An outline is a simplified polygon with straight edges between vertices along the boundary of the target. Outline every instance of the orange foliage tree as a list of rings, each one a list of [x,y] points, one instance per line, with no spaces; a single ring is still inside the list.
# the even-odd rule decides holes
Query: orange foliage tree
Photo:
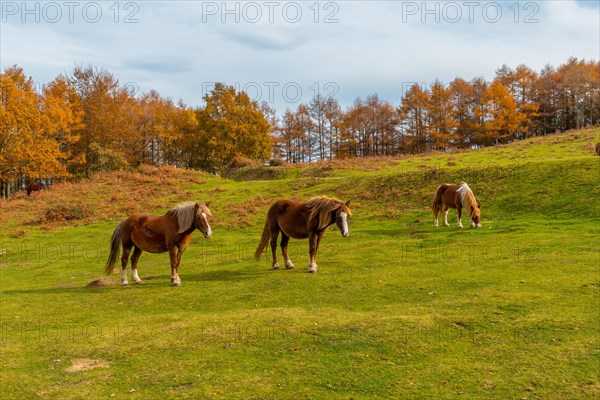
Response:
[[[44,112],[42,99],[35,90],[33,80],[25,75],[21,68],[14,66],[7,69],[0,74],[0,181],[2,181],[2,195],[7,196],[9,191],[6,182],[25,181],[48,177],[55,178],[69,176],[63,162],[66,156],[61,150],[59,144],[52,135],[56,133],[56,125],[52,123],[48,115]]]

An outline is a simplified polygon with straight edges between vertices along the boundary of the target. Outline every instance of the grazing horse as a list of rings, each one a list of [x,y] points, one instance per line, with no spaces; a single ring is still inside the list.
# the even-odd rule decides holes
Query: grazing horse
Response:
[[[595,150],[596,156],[600,156],[600,142],[598,142],[597,144],[596,142]]]
[[[290,237],[296,239],[309,239],[309,257],[308,268],[309,272],[317,272],[316,256],[320,241],[331,225],[337,224],[343,237],[347,237],[349,233],[348,226],[348,218],[351,214],[349,203],[336,199],[323,196],[313,198],[305,203],[300,203],[289,200],[280,200],[276,202],[269,208],[265,225],[259,246],[254,254],[257,262],[270,241],[272,253],[272,263],[273,269],[280,269],[276,256],[277,239],[280,231],[282,236],[280,245],[286,269],[293,269],[294,266],[288,255],[287,248]]]
[[[28,196],[33,192],[41,191],[41,190],[45,189],[45,185],[44,184],[40,182],[41,183],[34,182],[36,183],[31,183],[26,186],[26,191]]]
[[[438,187],[433,200],[432,211],[435,217],[434,227],[438,227],[438,217],[440,212],[444,211],[444,226],[449,226],[447,219],[449,208],[456,208],[458,213],[458,220],[457,227],[464,228],[461,221],[463,208],[469,211],[471,227],[481,227],[480,218],[480,204],[474,195],[467,183],[463,182],[458,185],[452,184],[443,184]]]
[[[143,251],[154,253],[169,252],[171,268],[171,285],[180,287],[181,283],[178,273],[178,269],[182,255],[190,243],[192,234],[196,228],[200,230],[206,239],[212,237],[212,232],[209,222],[212,216],[207,203],[205,205],[192,202],[188,202],[176,206],[162,216],[155,216],[145,213],[136,213],[125,219],[119,224],[113,233],[111,241],[111,251],[105,269],[105,274],[108,275],[112,273],[121,245],[123,249],[121,260],[122,267],[121,274],[122,285],[128,285],[126,270],[128,260],[131,249],[135,249],[131,258],[132,279],[136,283],[141,283],[137,270],[137,262]]]

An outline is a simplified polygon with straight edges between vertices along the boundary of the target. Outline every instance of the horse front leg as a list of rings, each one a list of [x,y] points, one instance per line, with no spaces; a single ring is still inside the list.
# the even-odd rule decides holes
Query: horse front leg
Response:
[[[319,236],[316,234],[310,234],[309,237],[309,253],[308,270],[311,274],[312,273],[316,272],[318,268],[316,261],[316,256],[318,245],[319,240]]]
[[[463,228],[462,221],[462,207],[459,205],[457,208],[458,218],[457,227],[459,228]]]
[[[180,260],[181,255],[177,246],[173,246],[169,251],[170,256],[171,270],[171,286],[180,286],[181,282],[178,273],[178,268]]]

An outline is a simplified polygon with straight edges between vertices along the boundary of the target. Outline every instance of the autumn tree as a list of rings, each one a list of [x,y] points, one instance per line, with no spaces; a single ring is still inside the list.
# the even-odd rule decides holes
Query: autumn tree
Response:
[[[403,97],[399,111],[402,123],[404,135],[406,136],[406,142],[403,150],[408,152],[415,153],[423,152],[430,149],[430,141],[428,125],[428,110],[430,103],[429,95],[426,91],[422,89],[418,84],[412,85]]]
[[[591,124],[598,123],[600,115],[598,108],[600,97],[600,65],[598,62],[581,60],[574,58],[570,58],[567,62],[559,66],[554,75],[557,88],[557,101],[558,99],[557,117],[558,129],[562,130],[571,129],[577,129]]]
[[[21,68],[13,66],[8,68],[0,74],[0,180],[2,184],[2,196],[9,196],[9,182],[47,178],[63,177],[68,175],[64,163],[65,154],[61,150],[57,141],[51,135],[56,132],[56,127],[43,111],[42,99],[35,90],[32,78],[26,76]]]
[[[538,130],[539,105],[538,82],[539,77],[537,73],[525,65],[521,64],[514,70],[505,65],[496,71],[496,80],[506,87],[515,100],[517,104],[518,111],[526,116],[523,121],[525,137],[536,134]]]
[[[342,110],[338,101],[332,97],[328,97],[326,100],[324,105],[325,121],[327,135],[326,139],[328,144],[328,150],[327,152],[329,159],[332,159],[339,150],[339,146],[342,124]]]
[[[81,167],[84,163],[84,158],[79,154],[74,154],[74,149],[80,138],[80,133],[84,128],[84,114],[83,105],[79,96],[75,89],[63,75],[60,75],[51,82],[43,87],[42,100],[43,111],[48,119],[48,133],[57,142],[62,153],[67,157],[66,162],[67,168],[73,170]]]
[[[197,110],[197,117],[199,124],[197,136],[208,150],[204,158],[198,161],[198,166],[208,170],[214,168],[223,171],[237,155],[259,160],[264,160],[270,157],[273,146],[273,140],[270,134],[270,125],[257,102],[250,99],[246,93],[236,91],[233,87],[218,83],[212,92],[204,96],[205,106]]]
[[[77,66],[67,78],[78,94],[83,106],[84,114],[83,123],[84,127],[79,133],[80,138],[73,150],[75,157],[81,157],[84,161],[84,166],[72,172],[87,174],[97,171],[116,169],[141,163],[145,152],[145,144],[137,127],[141,111],[137,102],[131,93],[111,74],[104,70],[99,70],[92,67],[83,67]]]
[[[455,118],[454,105],[451,90],[446,88],[441,82],[437,81],[431,86],[429,98],[428,114],[427,112],[429,126],[428,133],[431,137],[432,149],[444,150],[450,147],[455,147],[459,142],[456,137],[455,132],[458,127],[458,123]]]
[[[467,148],[474,144],[474,134],[476,123],[474,111],[478,100],[475,95],[474,86],[470,83],[461,78],[457,78],[450,83],[449,88],[452,106],[452,119],[454,123],[454,131],[453,142],[454,146],[461,148]]]
[[[516,101],[510,93],[507,87],[502,84],[498,81],[494,81],[487,89],[485,94],[482,99],[480,110],[480,116],[483,120],[483,130],[478,133],[477,138],[480,144],[487,145],[509,142],[527,129],[522,122],[526,119],[526,115],[518,110]]]
[[[294,163],[304,161],[304,138],[306,133],[300,121],[301,113],[291,111],[288,108],[282,117],[277,130],[277,138],[280,155],[286,162]]]

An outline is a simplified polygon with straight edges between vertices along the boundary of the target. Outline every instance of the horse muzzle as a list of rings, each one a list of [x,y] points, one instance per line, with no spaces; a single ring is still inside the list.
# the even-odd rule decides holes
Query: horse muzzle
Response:
[[[351,234],[349,232],[342,232],[342,237],[347,237]]]
[[[212,237],[212,231],[210,230],[206,232],[202,231],[202,235],[203,234],[205,238],[209,238]]]

